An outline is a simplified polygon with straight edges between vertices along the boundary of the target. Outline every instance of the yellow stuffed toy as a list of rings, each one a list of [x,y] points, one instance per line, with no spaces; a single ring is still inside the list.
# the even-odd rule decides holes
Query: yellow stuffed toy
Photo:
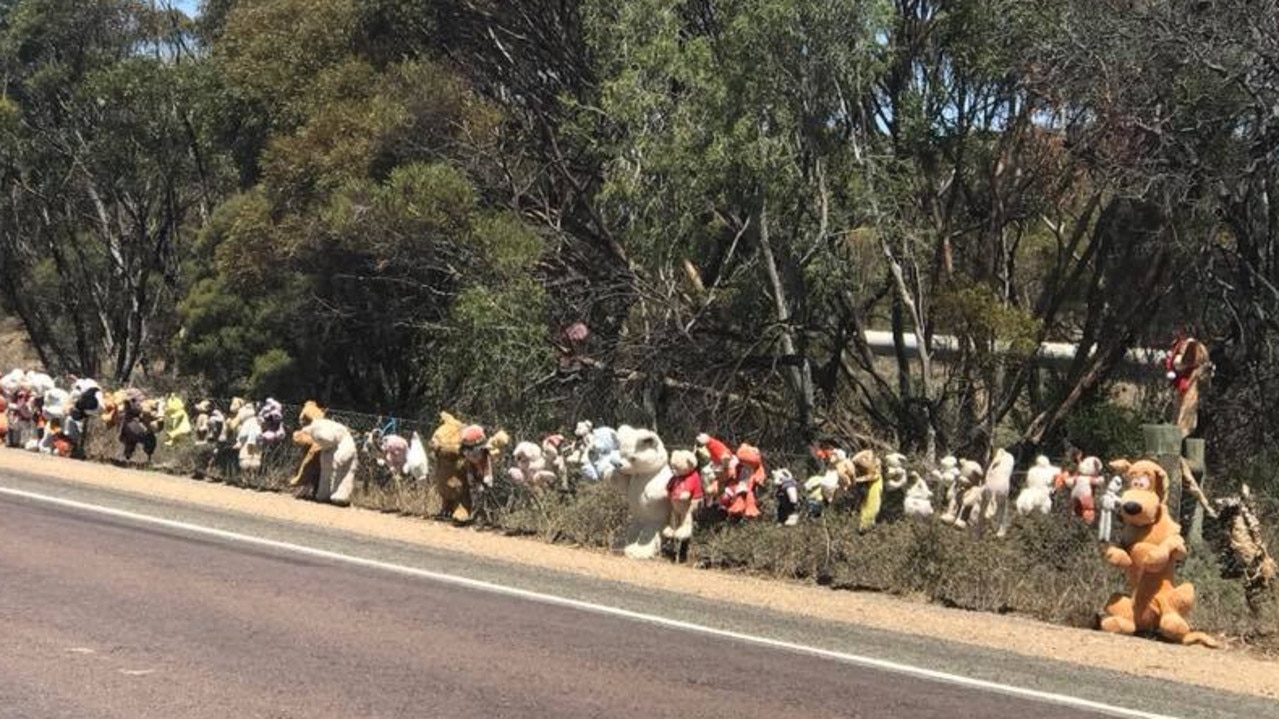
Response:
[[[1110,462],[1110,467],[1124,477],[1126,488],[1119,500],[1120,517],[1124,525],[1120,546],[1109,545],[1104,551],[1104,561],[1124,571],[1129,592],[1114,594],[1104,607],[1100,626],[1103,631],[1130,635],[1142,631],[1156,631],[1165,638],[1181,644],[1199,644],[1210,647],[1219,646],[1209,634],[1190,630],[1186,617],[1196,601],[1194,586],[1188,582],[1173,586],[1175,563],[1187,555],[1186,544],[1166,505],[1168,475],[1159,464],[1148,460],[1133,462],[1122,459]]]
[[[163,407],[165,446],[172,447],[191,438],[193,428],[183,400],[175,394],[169,394],[166,398]]]

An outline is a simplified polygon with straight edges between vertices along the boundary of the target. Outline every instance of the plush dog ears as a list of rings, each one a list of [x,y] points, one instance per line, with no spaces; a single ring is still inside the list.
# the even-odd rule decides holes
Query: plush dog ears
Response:
[[[1108,465],[1111,470],[1123,475],[1125,475],[1132,465],[1127,459],[1116,459],[1109,462]]]

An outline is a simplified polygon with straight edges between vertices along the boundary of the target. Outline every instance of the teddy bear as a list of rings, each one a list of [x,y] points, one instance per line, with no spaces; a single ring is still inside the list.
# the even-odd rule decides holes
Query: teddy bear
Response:
[[[428,443],[433,484],[442,501],[441,514],[460,525],[470,523],[474,517],[476,495],[485,486],[492,485],[492,463],[510,441],[505,432],[497,432],[492,439],[488,439],[483,428],[476,425],[466,425],[448,412],[440,412],[440,424],[433,433]]]
[[[318,453],[319,469],[314,492],[314,500],[341,506],[348,505],[355,486],[356,472],[358,468],[358,449],[349,427],[326,417],[311,419],[306,426],[294,433],[294,440],[300,444],[310,445]]]
[[[1094,496],[1094,488],[1100,485],[1104,480],[1101,475],[1103,468],[1101,460],[1093,456],[1082,458],[1078,463],[1075,473],[1063,476],[1064,485],[1070,489],[1070,509],[1075,516],[1083,519],[1085,523],[1091,525],[1096,519]]]
[[[1025,515],[1038,511],[1043,514],[1050,513],[1052,506],[1052,493],[1054,480],[1060,473],[1060,468],[1052,465],[1048,457],[1041,455],[1036,457],[1034,464],[1027,472],[1024,487],[1018,495],[1015,504],[1018,514]]]
[[[685,548],[684,542],[691,538],[694,530],[694,508],[703,498],[702,479],[698,470],[698,461],[694,452],[687,450],[676,450],[671,452],[669,461],[671,476],[667,484],[667,496],[671,505],[666,525],[662,530],[662,537],[678,540],[680,544],[676,553],[677,560],[683,558]]]
[[[814,455],[823,463],[825,469],[822,473],[809,477],[804,484],[804,489],[806,493],[809,515],[815,518],[820,517],[826,507],[832,503],[841,485],[837,468],[839,464],[847,459],[846,453],[839,448],[833,449],[819,449],[814,451]]]
[[[614,457],[611,481],[627,498],[629,520],[625,536],[624,555],[633,559],[652,559],[660,552],[661,531],[669,520],[671,509],[667,488],[672,476],[667,450],[659,436],[651,430],[624,425],[617,428],[618,449]]]
[[[403,475],[409,449],[409,441],[399,434],[388,434],[381,438],[378,447],[381,455],[380,462],[388,468],[392,478],[397,481]]]
[[[221,411],[214,406],[211,400],[206,398],[192,406],[196,413],[193,423],[193,435],[196,452],[194,476],[197,480],[206,477],[215,459],[219,441],[222,437],[225,419]]]
[[[1015,467],[1015,457],[1004,449],[997,449],[985,474],[985,479],[981,486],[981,495],[980,506],[976,514],[978,534],[984,532],[986,520],[996,521],[996,538],[1004,538],[1007,534],[1010,522],[1009,499],[1012,475]]]
[[[895,491],[904,488],[909,480],[908,470],[906,464],[908,459],[903,455],[896,452],[886,454],[883,460],[883,477],[886,490]]]
[[[1112,541],[1114,517],[1119,508],[1121,492],[1123,487],[1123,478],[1117,475],[1111,477],[1101,501],[1102,510],[1099,516],[1098,538],[1103,543],[1108,543]]]
[[[578,439],[572,455],[580,478],[589,482],[607,481],[613,470],[614,455],[618,448],[618,439],[616,431],[610,427],[594,427],[590,421],[582,421],[576,426],[575,435]]]
[[[553,461],[557,458],[553,445],[550,446],[552,456],[548,457],[544,447],[548,446],[547,441],[540,445],[527,441],[517,443],[512,453],[513,466],[508,469],[508,475],[513,482],[527,486],[531,489],[538,491],[557,481],[558,477]]]
[[[784,526],[795,526],[799,523],[801,507],[799,485],[790,470],[785,468],[773,470],[771,476],[773,485],[775,489],[775,496],[777,507],[777,524]]]
[[[933,494],[924,478],[917,473],[912,471],[910,475],[912,482],[906,492],[903,505],[903,509],[906,516],[921,517],[929,517],[933,515],[934,511],[931,501]]]
[[[258,419],[260,427],[260,443],[264,445],[273,445],[283,440],[287,435],[287,430],[284,423],[282,404],[270,396],[263,403],[258,413]]]
[[[192,436],[192,426],[183,400],[177,394],[170,394],[164,399],[163,412],[163,430],[165,438],[164,445],[170,447],[183,443]]]
[[[8,423],[8,430],[6,436],[6,442],[10,448],[23,448],[34,434],[36,426],[35,416],[36,412],[30,391],[21,386],[11,394],[7,407]]]
[[[1126,486],[1119,500],[1119,513],[1123,526],[1119,545],[1107,545],[1102,555],[1107,563],[1123,571],[1129,592],[1113,594],[1103,608],[1100,626],[1103,631],[1122,634],[1152,631],[1173,642],[1217,647],[1217,641],[1208,634],[1191,630],[1186,617],[1194,605],[1195,591],[1192,583],[1174,584],[1174,569],[1177,562],[1187,556],[1186,544],[1166,505],[1169,477],[1163,468],[1154,461],[1118,459],[1110,463],[1110,467],[1124,478]]]
[[[305,431],[313,422],[326,417],[326,411],[313,400],[308,400],[299,413],[299,421],[300,429],[292,433],[292,441],[304,449],[304,455],[295,473],[289,480],[289,486],[293,488],[294,497],[303,498],[314,497],[320,485],[322,469],[322,448],[311,433]]]
[[[716,484],[720,490],[720,504],[732,521],[760,517],[756,494],[756,489],[766,481],[760,450],[752,445],[743,442],[734,454],[735,463],[729,465],[735,468],[735,473],[725,481],[718,481]]]
[[[69,456],[69,441],[63,433],[63,429],[72,408],[70,393],[65,390],[55,387],[44,392],[41,404],[41,411],[45,424],[44,430],[37,443],[36,450],[45,454],[55,454],[54,440],[60,440],[58,447],[66,452],[55,452],[62,456]]]

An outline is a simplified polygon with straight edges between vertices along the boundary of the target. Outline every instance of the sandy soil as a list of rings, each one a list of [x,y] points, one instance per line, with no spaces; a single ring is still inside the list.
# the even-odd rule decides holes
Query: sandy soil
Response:
[[[314,524],[375,537],[425,545],[703,597],[718,601],[743,603],[816,618],[914,634],[1151,677],[1162,678],[1258,696],[1279,698],[1279,665],[1236,649],[1207,650],[1047,624],[1019,617],[967,612],[881,595],[837,592],[809,585],[760,579],[656,562],[645,564],[639,572],[634,561],[600,552],[456,528],[444,524],[351,508],[341,508],[298,501],[286,495],[272,495],[165,475],[76,462],[14,451],[0,451],[0,467],[137,494],[287,521]]]

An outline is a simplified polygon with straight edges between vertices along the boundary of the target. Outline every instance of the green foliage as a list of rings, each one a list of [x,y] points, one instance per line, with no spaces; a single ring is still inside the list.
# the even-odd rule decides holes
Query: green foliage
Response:
[[[1086,453],[1106,458],[1140,456],[1144,449],[1144,442],[1141,426],[1143,422],[1141,416],[1131,409],[1106,401],[1098,399],[1079,406],[1065,421],[1063,431],[1068,442]]]

